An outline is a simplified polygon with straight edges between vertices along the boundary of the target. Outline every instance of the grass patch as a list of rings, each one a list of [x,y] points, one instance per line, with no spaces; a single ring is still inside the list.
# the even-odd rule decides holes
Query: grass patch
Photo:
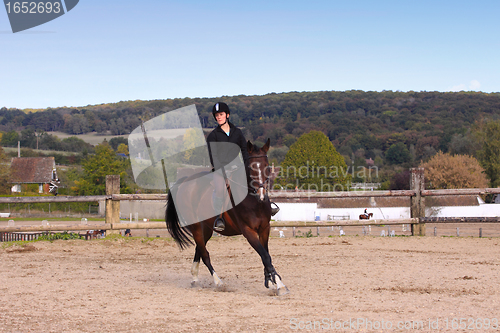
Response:
[[[297,231],[297,235],[294,237],[299,238],[306,238],[317,237],[315,236],[314,236],[311,229],[308,229],[310,230],[305,233],[303,233],[299,230]]]
[[[2,242],[2,249],[6,249],[12,247],[12,246],[16,246],[23,247],[33,242],[34,241],[11,241],[7,242]]]
[[[60,132],[46,132],[49,134],[57,136],[60,140],[70,137],[76,137],[94,146],[101,143],[106,139],[108,142],[113,138],[117,137],[121,137],[128,138],[128,134],[124,135],[99,134],[92,132],[85,134],[81,134],[77,135]]]
[[[44,220],[51,221],[66,221],[71,222],[80,220],[79,218],[71,217],[10,217],[8,218],[0,218],[0,221],[6,221],[10,220],[19,221],[40,221],[40,222]],[[104,222],[106,218],[100,217],[84,217],[86,218],[88,222]]]
[[[75,152],[61,151],[51,150],[31,149],[34,152],[38,154],[51,155],[55,154],[59,154],[65,156],[69,156],[82,154],[79,152]],[[5,152],[8,153],[14,152],[17,153],[18,149],[19,148],[9,147],[2,147]],[[28,149],[26,148],[21,148],[24,149]]]
[[[61,240],[80,239],[84,239],[84,236],[81,236],[77,233],[72,232],[68,233],[69,232],[65,232],[61,233],[51,233],[40,235],[36,241],[48,241],[52,242],[55,240]]]

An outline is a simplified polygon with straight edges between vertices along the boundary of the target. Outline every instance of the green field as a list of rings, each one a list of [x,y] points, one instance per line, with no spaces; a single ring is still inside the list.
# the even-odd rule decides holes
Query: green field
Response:
[[[41,153],[45,155],[49,155],[58,154],[66,156],[81,154],[78,152],[71,152],[61,151],[47,150],[33,149],[33,151],[37,153]],[[18,148],[10,147],[2,147],[3,149],[6,153],[13,152],[17,152]],[[27,149],[25,148],[20,148],[23,149]]]
[[[70,137],[74,136],[94,146],[101,143],[106,139],[108,141],[116,137],[122,137],[127,138],[129,134],[123,135],[101,135],[94,132],[88,133],[87,134],[73,135],[61,132],[46,132],[49,134],[56,136],[61,140]]]

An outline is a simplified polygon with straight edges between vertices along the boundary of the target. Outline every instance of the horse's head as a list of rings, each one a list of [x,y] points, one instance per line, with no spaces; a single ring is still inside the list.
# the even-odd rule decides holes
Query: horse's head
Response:
[[[270,139],[268,139],[265,145],[261,148],[254,145],[249,141],[247,143],[247,148],[249,156],[249,176],[250,180],[249,184],[252,191],[258,197],[259,201],[263,201],[267,198],[269,189],[270,181],[270,171],[267,153],[269,149],[270,143]]]

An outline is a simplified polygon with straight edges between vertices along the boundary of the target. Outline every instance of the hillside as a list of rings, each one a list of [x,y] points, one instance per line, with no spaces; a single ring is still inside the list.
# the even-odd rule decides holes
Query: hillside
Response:
[[[468,132],[476,121],[500,118],[500,93],[456,92],[407,92],[321,91],[307,92],[273,93],[261,96],[225,96],[218,98],[192,98],[145,101],[131,101],[71,108],[64,107],[39,110],[0,109],[0,130],[5,132],[30,128],[46,131],[57,131],[72,135],[88,133],[94,134],[125,135],[138,126],[142,120],[148,120],[162,113],[195,103],[202,125],[208,129],[214,126],[210,108],[217,100],[225,101],[232,108],[231,120],[237,125],[243,127],[247,138],[260,144],[270,137],[273,148],[283,146],[282,151],[276,151],[276,162],[280,161],[289,146],[301,135],[311,130],[319,130],[326,134],[348,163],[364,164],[365,159],[373,159],[376,164],[398,164],[389,148],[408,150],[413,165],[432,156],[437,151],[474,154],[475,148]]]

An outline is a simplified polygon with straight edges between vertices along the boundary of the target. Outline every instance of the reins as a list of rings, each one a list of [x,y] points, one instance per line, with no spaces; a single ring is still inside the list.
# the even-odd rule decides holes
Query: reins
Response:
[[[251,185],[252,182],[255,182],[252,180],[250,181],[250,186],[247,186],[249,191],[253,192],[255,194],[259,188],[263,188],[268,190],[266,186],[267,185],[269,184],[269,176],[267,176],[265,181],[262,183],[258,183],[259,187],[258,185],[257,189],[252,186]],[[255,156],[249,156],[249,159],[254,158],[258,158],[263,157],[267,158],[269,156],[265,155],[257,155]],[[243,187],[244,185],[234,181],[235,180],[230,180],[231,183],[239,186]]]

